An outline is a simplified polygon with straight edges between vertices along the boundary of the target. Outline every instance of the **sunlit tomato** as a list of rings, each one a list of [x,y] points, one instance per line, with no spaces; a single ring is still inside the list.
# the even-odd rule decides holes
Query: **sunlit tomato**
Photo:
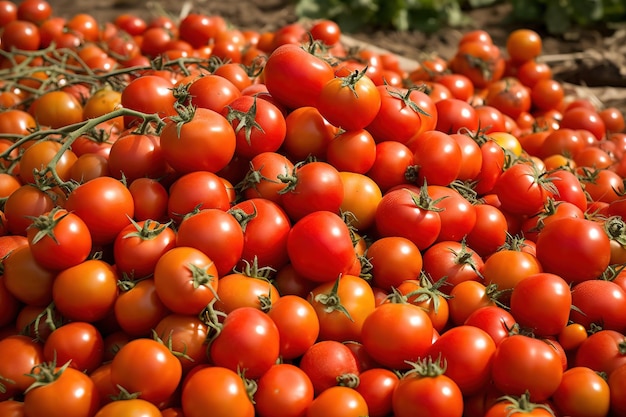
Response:
[[[356,358],[350,349],[346,344],[337,341],[329,340],[315,342],[301,357],[299,366],[309,377],[313,385],[316,396],[333,387],[339,385],[348,385],[354,382],[359,372]]]
[[[327,151],[327,146],[335,137],[338,132],[338,128],[332,125],[325,120],[316,107],[310,106],[304,106],[295,109],[288,114],[286,118],[286,133],[283,148],[292,161],[302,161],[311,156],[323,158]]]
[[[198,314],[215,298],[218,285],[219,276],[214,262],[200,250],[191,247],[177,246],[162,255],[155,266],[154,273],[154,281],[156,292],[165,305],[173,312],[181,314]]]
[[[543,402],[538,402],[538,403],[530,401],[527,394],[524,394],[520,396],[508,396],[504,398],[496,399],[491,399],[491,400],[484,410],[484,417],[501,417],[508,416],[519,417],[523,416],[542,417],[549,417],[555,415],[553,409]]]
[[[576,308],[571,310],[570,318],[573,322],[583,325],[586,329],[591,331],[596,326],[606,330],[612,330],[623,332],[626,330],[626,322],[623,317],[619,312],[626,303],[626,293],[616,282],[603,280],[591,279],[576,283],[572,289],[572,303]]]
[[[119,179],[123,177],[130,183],[136,179],[144,177],[153,178],[158,178],[163,177],[166,173],[168,168],[166,164],[165,157],[160,145],[160,140],[158,136],[150,134],[135,134],[131,133],[121,135],[112,145],[109,153],[108,164],[109,171],[112,177]]]
[[[592,169],[581,167],[576,170],[579,175],[580,181],[591,201],[596,202],[603,202],[610,203],[615,200],[617,200],[624,189],[624,185],[621,177],[616,172],[609,169]]]
[[[562,380],[563,368],[559,355],[549,342],[544,340],[522,335],[513,335],[503,340],[498,345],[493,356],[492,369],[492,376],[495,386],[503,392],[512,395],[521,395],[528,391],[531,401],[543,401],[549,398],[557,389]]]
[[[391,140],[406,144],[416,135],[423,131],[435,129],[438,118],[438,110],[433,101],[424,92],[417,89],[407,89],[381,85],[377,87],[381,100],[381,106],[374,120],[366,127],[377,143]]]
[[[54,169],[62,181],[68,181],[70,178],[70,169],[77,159],[77,157],[73,151],[62,149],[62,144],[58,142],[49,140],[35,143],[27,148],[22,155],[20,161],[20,172],[19,176],[24,183],[34,183],[45,178],[49,178],[53,175],[49,170]],[[58,158],[55,165],[52,165],[54,158]]]
[[[316,342],[319,334],[320,327],[316,312],[312,305],[304,298],[294,295],[283,295],[272,304],[267,314],[273,320],[277,327],[279,332],[280,348],[280,356],[285,359],[293,359],[299,357],[311,346]]]
[[[576,417],[598,417],[607,415],[611,404],[609,386],[606,380],[592,369],[584,367],[572,367],[564,372],[562,380],[558,388],[554,393],[552,398],[557,410],[565,415]]]
[[[26,304],[40,307],[44,307],[52,301],[52,285],[57,275],[56,271],[54,271],[44,268],[35,261],[29,245],[25,245],[15,249],[4,261],[4,283],[10,294],[20,301]]]
[[[60,91],[52,91],[45,93],[36,100],[34,104],[34,112],[33,116],[38,123],[43,126],[48,126],[52,128],[59,128],[81,122],[83,119],[83,108],[79,101],[67,92],[59,90]]]
[[[393,288],[398,286],[405,280],[418,278],[422,269],[422,257],[421,253],[415,244],[407,238],[394,236],[389,236],[375,240],[369,247],[367,251],[367,257],[371,265],[372,283],[381,289],[390,291]]]
[[[513,289],[518,282],[529,276],[543,271],[542,265],[536,257],[524,251],[505,249],[494,253],[486,259],[482,272],[486,284],[497,284],[498,290]]]
[[[583,107],[577,106],[577,107],[566,109],[563,114],[563,118],[560,124],[561,128],[580,129],[584,129],[592,133],[598,141],[604,139],[606,134],[606,127],[603,120],[595,110],[588,109]]]
[[[4,25],[2,34],[0,36],[0,43],[3,50],[10,51],[14,48],[17,49],[34,51],[39,48],[41,40],[41,36],[37,25],[29,21],[19,19],[11,21]]]
[[[342,132],[331,141],[327,146],[326,161],[332,165],[340,171],[345,171],[364,174],[371,169],[375,161],[376,155],[376,144],[370,133],[364,129]]]
[[[431,130],[422,133],[415,137],[409,145],[413,153],[413,165],[416,170],[416,180],[417,184],[423,184],[426,180],[429,185],[439,185],[444,186],[449,184],[456,179],[461,169],[462,157],[462,152],[458,142],[448,134],[435,130]]]
[[[563,218],[547,224],[540,232],[537,239],[537,257],[546,272],[550,272],[560,276],[570,283],[576,283],[599,277],[609,264],[611,254],[610,247],[610,241],[601,224],[587,219]]]
[[[79,321],[75,321],[63,325],[54,330],[47,338],[44,345],[44,356],[46,361],[51,361],[56,360],[60,363],[69,363],[71,367],[89,374],[98,367],[102,363],[104,351],[104,344],[102,335],[95,326],[89,323]]]
[[[402,299],[423,309],[427,314],[436,333],[442,332],[448,323],[449,317],[449,309],[446,297],[439,289],[439,285],[444,284],[444,281],[435,282],[428,275],[424,275],[417,279],[409,280],[405,281],[398,286],[395,292],[402,297]]]
[[[154,113],[158,114],[161,118],[174,115],[176,114],[174,107],[175,98],[171,90],[173,86],[172,82],[162,77],[155,75],[144,75],[133,80],[123,89],[121,96],[121,103],[122,107],[150,114]],[[125,116],[125,125],[128,126],[140,123],[140,119],[135,117]]]
[[[467,235],[466,242],[470,248],[486,259],[486,257],[494,252],[505,243],[507,231],[507,222],[506,218],[500,209],[488,204],[476,204],[474,208],[476,219],[475,225]]]
[[[168,217],[179,223],[185,215],[190,213],[194,210],[216,208],[226,211],[230,206],[230,202],[228,193],[223,182],[219,176],[209,171],[194,171],[181,176],[170,186],[168,203],[167,207]]]
[[[422,257],[423,263],[423,270],[436,282],[441,279],[445,279],[445,284],[440,288],[442,292],[449,294],[453,287],[462,282],[470,280],[479,281],[482,277],[481,273],[483,268],[484,262],[480,256],[464,243],[455,241],[446,240],[436,243],[425,250]]]
[[[278,176],[283,175],[288,175],[293,172],[294,164],[285,156],[275,152],[265,152],[253,157],[250,161],[250,167],[245,177],[238,186],[243,191],[243,195],[248,199],[259,197],[269,200],[275,203],[280,203],[280,194],[277,193],[286,186],[279,180]]]
[[[166,343],[171,343],[172,351],[184,353],[183,355],[177,355],[182,367],[183,374],[187,374],[193,367],[204,364],[208,362],[208,357],[206,353],[206,342],[208,335],[208,327],[199,317],[191,315],[177,314],[169,314],[159,321],[154,330],[155,334]]]
[[[482,163],[482,155],[479,144],[467,134],[454,133],[449,136],[456,141],[461,151],[461,162],[459,172],[456,177],[459,180],[463,181],[475,179],[479,174]]]
[[[413,161],[412,151],[404,144],[394,141],[385,141],[376,144],[376,156],[373,165],[366,174],[376,182],[383,193],[387,191],[391,188],[403,184],[410,184],[406,176],[407,169],[412,165]]]
[[[182,373],[182,367],[177,357],[162,343],[151,339],[137,338],[122,346],[113,359],[111,365],[111,380],[113,384],[121,386],[130,392],[140,392],[140,398],[156,405],[168,399],[174,392],[181,381]]]
[[[509,34],[506,41],[506,49],[510,58],[516,62],[525,62],[535,58],[542,52],[542,39],[538,33],[529,29],[518,29]]]
[[[129,224],[134,215],[134,203],[131,193],[123,183],[111,177],[97,177],[79,186],[72,191],[67,198],[66,209],[74,213],[82,219],[89,229],[94,245],[112,243],[118,233]]]
[[[158,180],[147,178],[138,178],[130,183],[128,188],[133,198],[135,208],[134,219],[137,221],[143,221],[147,220],[162,221],[166,219],[167,211],[168,194],[166,189]]]
[[[530,90],[519,81],[510,77],[508,77],[491,84],[487,88],[487,94],[485,99],[485,103],[499,110],[504,114],[515,120],[524,112],[530,112],[532,104]]]
[[[157,406],[149,402],[139,398],[135,398],[133,399],[123,400],[117,401],[113,401],[105,405],[96,413],[94,417],[112,417],[132,413],[136,413],[144,417],[162,417],[161,411]]]
[[[323,86],[334,77],[333,67],[327,62],[295,44],[286,44],[278,47],[269,56],[265,65],[263,74],[266,86],[271,95],[282,104],[289,108],[294,108],[306,106],[315,106],[321,93]]]
[[[97,412],[100,402],[99,394],[94,383],[86,373],[70,367],[57,367],[52,363],[39,366],[47,370],[40,372],[36,369],[32,370],[40,375],[48,375],[47,379],[41,376],[47,383],[35,386],[24,395],[24,415],[47,415],[53,417],[65,416],[69,417],[92,416]]]
[[[12,357],[11,361],[0,361],[0,373],[4,379],[2,384],[6,391],[2,396],[3,400],[5,394],[10,394],[6,398],[16,394],[22,394],[35,380],[30,374],[33,368],[37,365],[44,362],[43,345],[25,335],[11,335],[0,340],[0,353],[2,353],[4,358]]]
[[[176,232],[167,224],[162,224],[156,221],[150,220],[145,221],[133,222],[120,231],[113,243],[113,254],[116,265],[116,267],[120,272],[136,279],[147,277],[153,273],[156,263],[163,254],[176,245]]]
[[[475,88],[483,88],[489,84],[496,82],[503,77],[505,66],[505,62],[498,47],[491,43],[479,41],[468,41],[459,44],[456,53],[450,61],[449,66],[452,71],[466,76],[471,80]]]
[[[382,198],[382,194],[380,189],[376,183],[366,175],[349,172],[339,172],[344,191],[342,202],[340,206],[341,212],[350,215],[349,221],[351,226],[358,230],[366,230],[373,224],[378,204]]]
[[[135,282],[131,281],[125,281],[120,284],[121,290],[114,304],[114,315],[121,329],[129,335],[134,336],[149,336],[151,331],[159,322],[164,317],[170,313],[169,309],[163,304],[156,291],[153,278],[146,278]]]
[[[315,398],[307,409],[306,413],[306,417],[356,417],[368,415],[368,407],[366,402],[362,395],[357,391],[351,388],[343,386],[338,386],[327,389]]]
[[[405,303],[384,303],[376,308],[364,321],[361,336],[363,345],[372,358],[381,364],[394,369],[406,369],[410,367],[405,361],[414,361],[423,356],[432,343],[433,333],[433,325],[425,311],[416,305]]]
[[[544,178],[538,170],[532,166],[527,164],[515,164],[503,172],[495,183],[493,191],[497,194],[502,209],[508,212],[517,214],[532,215],[540,211],[549,197],[553,194],[550,189],[550,182]]]

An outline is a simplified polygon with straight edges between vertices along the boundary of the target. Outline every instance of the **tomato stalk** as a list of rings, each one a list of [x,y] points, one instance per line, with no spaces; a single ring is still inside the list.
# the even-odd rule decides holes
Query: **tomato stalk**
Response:
[[[32,227],[38,230],[33,239],[32,242],[34,244],[38,242],[46,236],[50,237],[54,242],[58,244],[58,242],[54,233],[54,229],[59,222],[68,215],[71,213],[67,212],[58,218],[55,219],[55,216],[58,211],[63,209],[57,206],[48,213],[42,215],[38,217],[30,217],[34,222],[28,227]]]
[[[432,304],[433,312],[437,315],[440,305],[440,297],[447,299],[451,298],[451,296],[440,291],[441,286],[446,285],[446,277],[444,277],[435,282],[433,282],[423,270],[421,273],[419,288],[404,295],[407,302],[420,304],[426,302],[430,305]]]
[[[341,303],[340,298],[338,294],[338,289],[341,278],[341,274],[335,281],[333,286],[330,292],[325,294],[318,294],[314,297],[314,301],[324,305],[324,312],[329,314],[335,311],[338,311],[345,315],[350,321],[354,321],[349,312]]]
[[[71,361],[66,362],[65,364],[58,368],[57,369],[56,359],[51,360],[53,361],[35,365],[27,376],[29,376],[36,380],[25,390],[24,394],[25,394],[39,387],[45,386],[59,379],[61,376],[70,365]]]
[[[506,409],[509,413],[509,415],[513,415],[517,413],[524,414],[530,414],[533,410],[538,409],[542,409],[547,411],[551,416],[556,416],[552,410],[548,405],[542,404],[534,403],[530,401],[530,395],[527,390],[527,392],[518,397],[506,395],[506,396],[499,397],[497,401],[500,402],[505,401],[509,403],[506,407]]]
[[[257,96],[255,96],[251,105],[247,112],[245,112],[233,109],[231,106],[227,106],[228,111],[226,118],[230,124],[231,123],[236,120],[237,121],[237,125],[235,129],[235,134],[238,134],[242,130],[244,130],[246,141],[248,145],[251,145],[251,139],[252,129],[258,129],[261,133],[265,133],[261,125],[256,121],[257,107]]]

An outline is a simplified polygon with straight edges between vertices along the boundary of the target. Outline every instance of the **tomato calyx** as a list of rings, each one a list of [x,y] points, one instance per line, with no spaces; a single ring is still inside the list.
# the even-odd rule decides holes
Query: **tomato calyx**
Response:
[[[424,180],[424,184],[420,189],[419,194],[414,193],[414,192],[407,188],[403,189],[409,192],[412,200],[417,207],[423,210],[436,212],[440,212],[446,209],[438,207],[436,205],[448,196],[445,196],[435,199],[432,198],[428,193],[426,180]]]
[[[42,319],[50,331],[54,331],[63,324],[63,321],[59,314],[56,313],[54,302],[52,302],[47,306],[26,326],[21,330],[20,334],[26,335],[30,336],[29,329],[33,331],[35,340],[42,342],[46,339],[41,337],[41,323]]]
[[[186,345],[182,352],[177,351],[173,349],[173,331],[170,331],[166,338],[162,335],[158,335],[153,328],[152,333],[153,340],[163,345],[176,357],[180,359],[185,359],[191,361],[195,360],[186,354],[187,350]]]
[[[355,389],[359,386],[360,382],[359,376],[353,373],[345,373],[340,375],[339,374],[336,378],[337,384],[339,386],[347,387]]]
[[[252,206],[253,209],[252,213],[247,213],[241,209],[231,209],[227,212],[232,215],[237,221],[244,232],[246,231],[247,224],[252,220],[257,217],[258,214],[256,206],[253,201]]]
[[[472,204],[477,204],[481,203],[477,193],[474,188],[477,182],[472,180],[462,181],[460,180],[456,180],[447,185],[452,189],[458,192],[465,199]]]
[[[200,320],[205,324],[208,328],[206,339],[207,343],[207,351],[208,353],[211,344],[221,333],[223,326],[222,321],[228,315],[222,311],[214,309],[214,305],[219,298],[215,297],[209,303],[202,311],[199,315]]]
[[[367,65],[361,70],[357,69],[353,71],[349,74],[345,76],[340,78],[341,82],[340,87],[343,88],[348,88],[353,92],[354,96],[358,98],[358,94],[356,91],[356,85],[361,78],[365,75],[368,69]]]
[[[261,133],[265,133],[261,125],[256,121],[257,107],[257,96],[254,96],[252,106],[245,112],[235,109],[230,106],[227,106],[228,111],[226,117],[227,121],[232,124],[236,120],[237,124],[235,128],[235,134],[239,134],[240,130],[244,130],[245,138],[248,145],[251,145],[251,135],[253,129],[258,129]]]
[[[251,167],[241,181],[235,185],[234,189],[240,193],[246,190],[251,188],[256,190],[258,185],[263,181],[277,184],[281,182],[265,176],[261,173],[263,166],[259,167],[259,169],[254,169],[252,163],[250,163],[250,167]],[[289,168],[285,167],[285,175],[289,174],[288,173],[288,169]]]
[[[419,282],[419,288],[404,295],[404,297],[409,303],[421,305],[427,302],[432,305],[433,311],[436,315],[438,312],[441,304],[440,297],[446,299],[450,299],[451,295],[443,293],[440,289],[443,285],[449,285],[445,276],[433,283],[432,279],[422,270]]]
[[[626,246],[626,224],[620,216],[612,216],[605,221],[603,226],[604,230],[611,240],[614,240],[622,246]]]
[[[403,374],[403,378],[412,377],[416,377],[420,378],[427,377],[434,378],[443,375],[447,368],[447,362],[441,358],[441,354],[438,357],[434,359],[430,356],[418,360],[414,362],[410,361],[404,361],[412,367]]]
[[[467,246],[465,237],[461,241],[461,246],[460,250],[456,251],[450,248],[450,252],[454,255],[454,264],[461,266],[467,266],[473,270],[480,278],[483,278],[482,274],[479,270],[473,258],[474,252],[467,250]]]
[[[195,117],[196,107],[192,105],[184,105],[177,101],[174,105],[177,115],[168,117],[170,121],[176,124],[176,130],[178,138],[180,138],[183,126],[191,121]]]
[[[338,294],[338,289],[341,278],[341,275],[339,275],[330,291],[331,292],[317,294],[312,300],[325,306],[324,308],[324,312],[329,314],[335,311],[338,311],[345,315],[350,321],[354,322],[354,321],[349,312],[341,303],[340,298]]]
[[[33,238],[32,243],[34,244],[38,242],[46,236],[50,237],[57,245],[58,243],[57,239],[54,233],[54,230],[58,223],[64,219],[69,213],[68,211],[57,218],[55,218],[56,214],[63,208],[56,206],[48,213],[37,217],[27,216],[33,221],[29,227],[29,228],[33,228],[38,230]]]
[[[70,360],[60,367],[57,367],[56,358],[51,361],[39,364],[34,366],[28,376],[32,377],[35,381],[23,392],[25,394],[37,388],[48,385],[58,380],[69,366],[72,360]]]
[[[291,173],[280,174],[276,178],[287,186],[277,192],[281,195],[286,194],[293,191],[296,187],[298,182],[298,170],[303,166],[310,162],[314,162],[311,160],[305,160],[299,162],[295,164]]]
[[[141,394],[140,392],[135,392],[131,393],[121,385],[117,384],[116,387],[117,388],[119,392],[117,394],[113,395],[110,397],[112,401],[121,401],[135,399],[139,398]]]
[[[155,239],[158,236],[166,229],[171,225],[172,221],[162,224],[156,221],[149,219],[144,222],[143,225],[139,225],[135,220],[130,217],[128,217],[131,223],[135,227],[136,231],[130,232],[123,236],[124,239],[136,237],[143,241]]]
[[[542,409],[547,411],[550,415],[555,416],[554,411],[548,406],[544,404],[534,403],[530,401],[530,395],[528,391],[518,397],[507,395],[498,398],[496,402],[501,402],[506,401],[510,403],[504,408],[508,411],[507,416],[511,416],[518,413],[523,414],[530,414],[533,410],[538,409]]]
[[[193,276],[191,278],[194,289],[196,289],[202,286],[207,286],[212,292],[215,298],[217,294],[214,288],[208,284],[217,278],[213,275],[207,273],[208,266],[204,268],[194,264],[189,264],[187,267]]]

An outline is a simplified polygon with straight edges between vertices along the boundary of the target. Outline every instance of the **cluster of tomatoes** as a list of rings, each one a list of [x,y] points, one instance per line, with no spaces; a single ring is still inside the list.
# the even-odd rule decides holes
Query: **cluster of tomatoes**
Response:
[[[601,417],[626,415],[626,274],[620,273],[626,261],[625,129],[623,113],[568,94],[541,58],[541,37],[530,29],[512,31],[504,47],[495,46],[489,34],[478,29],[464,34],[453,58],[428,55],[411,69],[401,68],[394,54],[346,48],[334,22],[293,23],[270,33],[234,29],[220,16],[192,13],[179,20],[123,15],[101,26],[91,15],[56,18],[46,0],[25,0],[19,4],[0,0],[0,172],[2,274],[0,278],[0,417],[184,416],[273,417],[393,416],[486,417],[537,416]]]

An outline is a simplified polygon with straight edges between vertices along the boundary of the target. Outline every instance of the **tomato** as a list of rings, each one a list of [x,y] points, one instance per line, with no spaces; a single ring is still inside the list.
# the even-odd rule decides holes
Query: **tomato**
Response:
[[[359,373],[356,359],[351,350],[343,343],[331,340],[317,342],[307,349],[300,359],[299,367],[307,374],[311,381],[314,389],[315,395],[318,396],[327,390],[335,386],[340,385],[348,386],[355,383]]]
[[[161,417],[161,410],[154,404],[139,398],[125,400],[113,401],[100,408],[94,417],[112,417],[121,415],[135,413],[144,417]]]
[[[221,326],[221,331],[211,342],[209,349],[209,355],[212,363],[218,366],[222,366],[235,371],[242,371],[248,378],[259,378],[276,363],[279,353],[279,333],[278,329],[270,317],[258,309],[251,307],[240,307],[227,314]]]
[[[370,133],[364,129],[356,129],[358,130],[347,131],[339,133],[327,146],[326,161],[332,165],[340,171],[346,171],[356,173],[364,174],[371,169],[374,164],[376,157],[376,144]]]
[[[326,211],[338,214],[344,195],[343,184],[338,170],[326,162],[316,161],[296,166],[293,173],[279,178],[286,186],[280,191],[281,197],[280,201],[281,205],[292,220],[296,221],[313,212],[320,211]]]
[[[587,329],[591,331],[597,326],[607,330],[615,330],[621,332],[626,331],[626,321],[620,312],[626,304],[626,292],[616,282],[601,280],[592,279],[580,282],[574,285],[571,291],[572,295],[572,304],[576,308],[571,310],[570,319],[575,323],[581,324]]]
[[[375,226],[380,236],[397,236],[404,237],[412,241],[420,250],[424,250],[434,243],[440,234],[442,225],[440,214],[434,205],[432,198],[428,196],[426,187],[422,187],[419,194],[406,188],[402,188],[390,191],[385,194],[378,205],[375,216]]]
[[[510,290],[514,288],[517,283],[529,276],[538,273],[543,272],[543,267],[539,260],[533,255],[523,251],[504,249],[496,252],[489,257],[485,262],[482,273],[486,284],[497,284],[498,290]]]
[[[506,309],[497,305],[490,303],[479,307],[470,314],[463,324],[477,327],[488,333],[494,341],[496,346],[509,336],[516,323],[514,316]]]
[[[3,211],[6,218],[6,226],[7,230],[10,234],[26,236],[27,229],[32,223],[34,218],[38,217],[51,210],[55,207],[54,195],[40,190],[32,184],[26,184],[21,186],[10,194],[5,202]]]
[[[145,278],[136,282],[130,281],[124,281],[121,286],[121,290],[119,295],[114,304],[114,316],[121,329],[129,335],[134,336],[148,336],[153,328],[158,324],[160,320],[171,313],[161,300],[158,295],[152,278]]]
[[[10,293],[6,287],[4,277],[0,277],[0,328],[7,326],[14,323],[20,310],[22,306],[20,301]]]
[[[306,417],[356,417],[368,415],[368,406],[362,395],[352,388],[341,386],[338,386],[327,389],[315,398],[307,409],[306,413]]]
[[[356,70],[350,73],[347,68],[325,83],[321,91],[316,105],[324,118],[334,125],[344,130],[349,131],[362,129],[369,125],[375,118],[381,106],[381,95],[371,78],[366,75],[366,71]]]
[[[233,269],[242,256],[244,245],[244,232],[235,218],[227,212],[216,208],[201,210],[184,217],[178,228],[176,235],[176,245],[193,247],[200,250],[214,262],[219,276],[225,275]]]
[[[416,171],[416,180],[418,184],[423,184],[426,180],[429,184],[444,186],[449,184],[457,178],[461,168],[462,158],[462,152],[458,142],[448,134],[435,130],[420,133],[409,145],[413,153],[413,165]]]
[[[293,161],[302,161],[311,156],[319,158],[323,158],[327,151],[328,144],[335,138],[339,129],[325,120],[317,108],[312,106],[303,106],[293,110],[285,117],[286,125],[286,132],[283,144],[283,149],[287,155]]]
[[[117,282],[119,277],[115,269],[104,261],[95,259],[90,259],[59,272],[54,281],[52,289],[52,297],[58,311],[65,317],[72,320],[80,320],[90,322],[94,322],[104,318],[113,311],[114,304],[118,294]]]
[[[581,129],[587,130],[592,133],[598,141],[604,139],[606,135],[606,127],[604,121],[599,115],[597,111],[579,106],[574,108],[566,109],[563,113],[563,118],[560,124],[560,128]]]
[[[309,279],[318,282],[326,282],[335,280],[341,274],[348,274],[359,275],[360,265],[354,249],[350,232],[347,226],[338,215],[327,211],[318,211],[307,215],[295,223],[289,233],[287,243],[287,250],[291,263],[297,272]]]
[[[532,103],[530,89],[514,78],[508,77],[488,85],[485,103],[499,110],[504,114],[515,120],[519,118],[524,112],[530,112]]]
[[[345,274],[333,282],[324,283],[312,290],[309,300],[314,308],[319,320],[320,331],[318,340],[359,341],[361,337],[361,329],[366,318],[375,308],[374,294],[369,284],[361,277]]]
[[[410,183],[406,176],[407,169],[413,164],[413,155],[411,150],[404,144],[394,141],[385,141],[376,144],[376,155],[374,163],[370,169],[366,174],[377,183],[383,193],[396,186]]]
[[[498,143],[493,140],[488,140],[479,147],[481,148],[482,162],[480,172],[475,179],[476,183],[474,186],[474,190],[480,195],[486,194],[492,191],[497,181],[504,171],[505,161],[505,151]]]
[[[261,268],[257,268],[255,264],[246,265],[242,272],[236,272],[220,277],[217,293],[217,300],[215,304],[215,309],[227,314],[241,307],[251,307],[265,311],[275,302],[280,298],[279,290],[267,279],[266,274]]]
[[[0,412],[3,416],[8,417],[24,417],[24,409],[23,402],[15,400],[6,400],[1,402],[0,403]]]
[[[123,183],[111,177],[97,177],[75,188],[68,196],[65,209],[74,213],[83,220],[89,229],[94,246],[113,242],[121,230],[128,225],[134,214],[134,203],[131,193]]]
[[[582,211],[586,211],[588,204],[585,189],[574,173],[566,169],[560,168],[547,173],[546,178],[551,181],[552,185],[559,191],[552,196],[557,201],[565,201],[574,204]]]
[[[415,244],[407,238],[395,236],[390,236],[377,239],[367,248],[367,257],[371,265],[372,284],[384,290],[390,291],[391,289],[400,285],[403,281],[419,277],[422,269],[423,262],[421,253]]]
[[[234,155],[236,146],[236,138],[234,130],[226,118],[216,111],[200,107],[185,116],[182,123],[171,119],[167,121],[160,135],[160,143],[166,162],[179,173],[189,173],[195,171],[202,171],[217,172],[226,166]]]
[[[37,365],[44,362],[43,345],[29,337],[25,335],[11,335],[0,340],[0,352],[6,360],[0,361],[0,374],[2,377],[2,383],[1,385],[4,390],[1,397],[2,399],[9,398],[14,395],[21,395],[35,380],[30,374],[33,368]]]
[[[558,341],[565,351],[572,351],[577,349],[588,336],[586,328],[582,325],[578,323],[571,323],[566,326],[558,335]]]
[[[550,188],[550,182],[542,177],[540,172],[532,166],[527,164],[515,164],[503,172],[495,183],[493,191],[497,194],[502,210],[516,214],[533,215],[540,211],[546,202],[548,197],[553,194]]]
[[[17,49],[35,51],[40,47],[41,36],[37,25],[31,22],[20,19],[16,19],[9,22],[3,26],[3,31],[0,37],[0,43],[4,51],[9,51],[13,48]]]
[[[545,111],[559,108],[563,101],[565,93],[562,83],[553,79],[540,79],[535,83],[531,89],[530,96],[533,105],[539,109]]]
[[[626,366],[620,366],[614,370],[608,378],[608,382],[610,394],[610,405],[612,413],[616,414],[620,414],[626,410],[623,394],[624,385],[623,384],[626,373]]]
[[[158,337],[166,343],[171,343],[172,350],[176,352],[183,352],[184,354],[177,357],[181,364],[184,375],[188,373],[193,367],[208,363],[208,357],[206,351],[207,346],[206,343],[208,335],[208,326],[198,317],[190,315],[176,314],[169,314],[160,320],[158,324],[154,327],[154,331]]]
[[[52,271],[41,266],[35,261],[30,247],[27,245],[16,248],[3,262],[4,268],[4,283],[7,291],[18,300],[29,305],[41,307],[47,306],[52,300],[52,286],[57,274],[56,271]]]
[[[390,415],[392,411],[392,394],[399,382],[399,377],[395,373],[388,369],[376,367],[365,370],[359,374],[359,385],[355,388],[363,397],[367,404],[370,417],[384,417]]]
[[[288,417],[303,416],[313,400],[314,396],[313,386],[308,376],[299,368],[291,364],[282,363],[274,365],[259,378],[254,396],[255,410],[259,417]]]
[[[249,169],[244,178],[237,186],[242,192],[244,197],[248,199],[261,197],[276,203],[280,203],[280,195],[278,192],[284,188],[284,184],[277,178],[281,175],[287,175],[293,172],[294,164],[285,156],[275,152],[264,152],[253,157],[249,163]]]
[[[537,403],[531,402],[526,394],[519,396],[509,396],[498,400],[487,409],[483,417],[520,417],[524,416],[541,417],[549,417],[555,415],[551,407],[543,403]]]
[[[433,325],[427,314],[422,308],[412,304],[404,303],[384,303],[376,308],[364,321],[361,334],[362,342],[366,350],[374,360],[387,367],[395,369],[408,369],[407,361],[414,361],[423,356],[432,343],[433,333]]]
[[[162,221],[166,219],[168,198],[169,198],[167,191],[163,184],[157,180],[148,178],[138,178],[130,183],[128,188],[133,198],[135,208],[134,219],[137,221],[143,221],[147,220]]]
[[[98,329],[93,325],[89,323],[79,321],[75,321],[63,325],[54,330],[46,340],[43,349],[44,357],[46,361],[51,361],[56,360],[63,364],[69,362],[71,367],[89,374],[102,364],[104,352],[104,345],[103,338]]]
[[[454,287],[460,283],[469,280],[478,281],[482,278],[481,273],[484,263],[481,257],[470,248],[466,246],[464,242],[450,241],[441,241],[436,243],[424,251],[422,259],[423,261],[423,270],[436,282],[441,279],[445,279],[445,283],[441,288],[442,292],[449,294]]]
[[[34,387],[24,395],[24,415],[45,415],[53,417],[61,416],[74,417],[93,416],[97,412],[100,402],[99,394],[93,381],[85,373],[73,368],[64,366],[57,368],[54,363],[41,365],[39,369],[47,369],[38,373],[39,377],[43,384]],[[32,371],[37,372],[36,368]]]
[[[521,395],[528,391],[532,401],[543,401],[549,398],[557,389],[562,380],[563,368],[560,357],[555,349],[550,345],[549,341],[537,339],[519,334],[504,339],[498,345],[493,356],[492,369],[492,376],[495,386],[504,393],[508,395]]]
[[[547,224],[540,232],[537,239],[537,258],[546,272],[550,272],[560,276],[570,283],[576,283],[599,277],[609,264],[610,258],[610,241],[601,224],[590,220],[573,218],[563,218]]]
[[[553,401],[558,411],[565,415],[576,417],[583,417],[607,416],[610,405],[610,394],[609,385],[605,379],[590,368],[582,367],[572,367],[565,371],[560,385],[553,395]]]
[[[619,132],[623,132],[626,126],[623,114],[620,109],[613,107],[607,107],[601,110],[597,113],[604,123],[608,134]]]
[[[505,62],[498,47],[492,43],[469,39],[458,45],[457,51],[448,64],[452,72],[464,75],[470,79],[475,88],[483,88],[498,81],[502,78],[505,67]]]
[[[160,140],[158,136],[150,134],[130,134],[122,134],[112,145],[109,154],[108,163],[109,171],[114,178],[121,179],[123,176],[129,184],[136,179],[144,177],[153,178],[159,178],[164,176],[168,170],[163,152],[160,145]]]
[[[294,295],[287,294],[282,296],[273,302],[267,314],[273,320],[277,327],[279,332],[280,348],[279,353],[282,358],[287,360],[298,358],[311,346],[316,342],[320,331],[320,324],[315,310],[311,304],[304,298]]]
[[[253,417],[255,412],[242,379],[236,372],[226,368],[217,366],[208,366],[192,371],[184,382],[181,395],[182,409],[185,416],[190,417],[205,416],[206,410],[210,409],[212,414],[217,417]]]
[[[154,273],[154,283],[157,294],[165,306],[175,313],[184,314],[198,314],[215,298],[218,285],[218,272],[215,263],[199,249],[182,246],[177,246],[164,253],[159,259],[155,266]]]
[[[225,184],[219,176],[209,171],[194,171],[181,176],[169,187],[169,196],[167,208],[168,216],[179,224],[185,215],[191,213],[195,210],[216,208],[225,211],[230,207],[230,200]]]
[[[176,100],[171,90],[173,86],[172,82],[162,77],[155,75],[145,75],[134,79],[128,84],[127,84],[122,92],[120,101],[123,108],[127,108],[149,114],[156,113],[162,118],[175,115],[174,104]],[[126,127],[140,123],[140,119],[135,117],[125,116],[124,121]]]
[[[52,173],[47,169],[55,169],[57,174],[62,181],[68,181],[70,178],[70,172],[72,165],[76,162],[77,157],[72,150],[65,150],[59,155],[55,165],[51,166],[53,158],[57,157],[57,153],[61,152],[62,144],[55,141],[48,140],[36,143],[28,147],[21,156],[19,177],[23,183],[35,183],[44,179],[52,177]]]
[[[152,274],[159,258],[166,252],[176,246],[177,233],[167,224],[161,224],[152,220],[144,220],[146,221],[133,222],[120,231],[113,243],[113,252],[116,268],[122,273],[137,279],[146,277]]]
[[[436,333],[442,332],[448,323],[449,317],[449,308],[445,294],[439,290],[440,286],[446,283],[442,280],[435,282],[425,273],[419,279],[407,280],[400,284],[394,292],[394,294],[398,294],[402,299],[423,309],[427,314]]]
[[[377,89],[381,98],[381,106],[375,118],[366,128],[373,137],[377,143],[391,140],[406,144],[416,135],[424,131],[433,129],[437,123],[438,111],[433,101],[423,92],[416,89],[410,89],[379,85]]]
[[[522,63],[533,59],[540,55],[542,50],[542,39],[538,33],[529,29],[518,29],[513,31],[507,36],[506,45],[506,49],[511,59],[516,62]]]
[[[463,400],[462,393],[457,384],[449,377],[445,375],[437,360],[428,358],[414,365],[414,370],[410,370],[401,378],[392,394],[392,406],[394,415],[398,417],[419,416],[434,416],[459,417],[463,415]]]
[[[271,95],[281,104],[291,109],[306,106],[315,106],[325,84],[334,77],[333,68],[327,62],[295,44],[286,44],[278,47],[270,54],[265,64],[263,74],[266,86]]]

